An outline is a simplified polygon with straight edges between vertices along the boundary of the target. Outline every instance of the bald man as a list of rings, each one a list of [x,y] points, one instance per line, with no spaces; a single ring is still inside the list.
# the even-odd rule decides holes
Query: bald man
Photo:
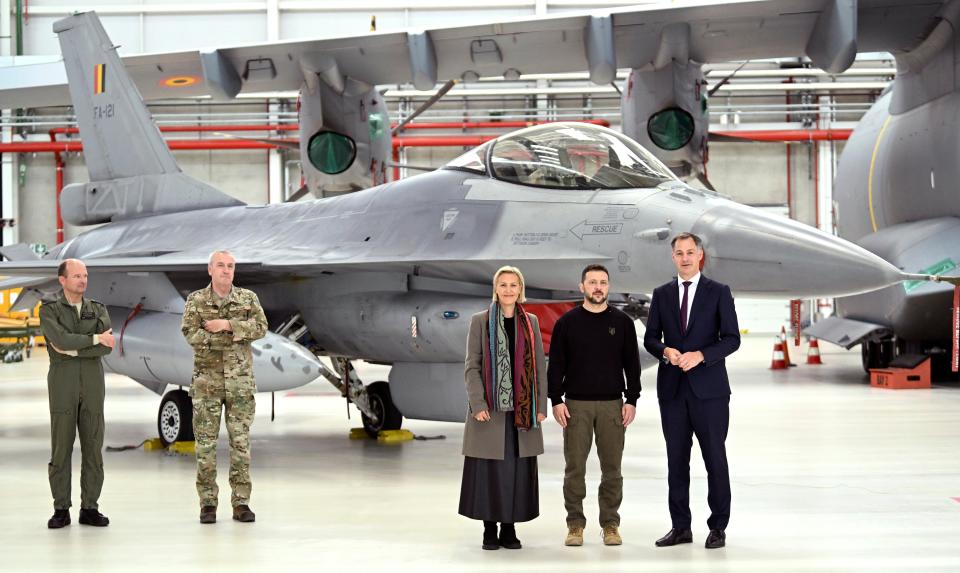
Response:
[[[79,429],[82,459],[80,524],[106,527],[110,520],[99,511],[98,501],[104,477],[102,455],[104,428],[104,374],[101,357],[110,353],[115,345],[106,306],[84,297],[88,276],[84,263],[75,259],[66,259],[60,265],[57,271],[63,294],[55,301],[44,303],[39,312],[41,329],[47,343],[50,365],[48,376],[52,453],[48,471],[55,512],[48,522],[48,528],[57,529],[70,524],[71,490],[71,463],[73,446]]]

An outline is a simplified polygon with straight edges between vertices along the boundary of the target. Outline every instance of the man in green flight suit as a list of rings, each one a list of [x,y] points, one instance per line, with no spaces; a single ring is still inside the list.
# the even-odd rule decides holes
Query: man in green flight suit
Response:
[[[181,330],[194,352],[194,367],[190,394],[193,399],[193,422],[198,470],[196,484],[201,506],[200,523],[215,523],[219,489],[216,482],[216,448],[221,422],[221,413],[224,409],[231,450],[229,480],[232,492],[233,519],[243,522],[255,522],[255,514],[248,508],[251,491],[249,430],[254,418],[256,389],[253,370],[252,342],[265,336],[267,329],[266,317],[255,293],[233,285],[235,260],[229,251],[215,251],[210,257],[208,267],[211,283],[205,288],[191,293],[186,301]]]
[[[47,521],[50,529],[61,528],[71,523],[69,511],[71,504],[71,458],[76,435],[79,429],[82,459],[80,524],[103,527],[109,525],[109,519],[99,512],[98,501],[104,479],[102,453],[104,433],[104,374],[101,357],[110,353],[115,343],[107,308],[99,302],[85,298],[88,276],[84,263],[75,259],[67,259],[60,264],[57,276],[64,292],[56,301],[44,303],[39,312],[41,330],[47,343],[50,362],[48,388],[51,423],[52,456],[48,468],[50,486],[54,501],[54,515]]]

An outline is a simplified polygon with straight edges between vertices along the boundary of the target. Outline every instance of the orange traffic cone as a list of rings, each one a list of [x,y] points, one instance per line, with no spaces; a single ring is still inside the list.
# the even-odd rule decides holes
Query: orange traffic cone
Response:
[[[787,369],[787,365],[784,354],[784,343],[777,339],[775,339],[772,361],[771,364],[770,369],[776,370],[783,369]]]
[[[809,343],[807,359],[806,363],[816,365],[822,365],[821,356],[817,339],[812,338]]]
[[[780,339],[782,343],[785,362],[788,367],[796,366],[792,361],[790,357],[788,347],[789,345],[786,334],[785,328],[782,324],[781,328]]]

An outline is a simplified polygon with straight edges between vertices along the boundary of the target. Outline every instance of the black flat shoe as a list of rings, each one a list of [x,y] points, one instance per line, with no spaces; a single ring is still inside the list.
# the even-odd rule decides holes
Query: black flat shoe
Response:
[[[710,530],[710,532],[706,539],[705,547],[709,549],[725,547],[725,540],[726,536],[724,530]]]
[[[48,528],[53,529],[57,529],[62,528],[70,524],[71,520],[69,510],[63,509],[57,509],[47,523]]]
[[[656,541],[655,546],[662,547],[672,546],[685,543],[692,543],[692,531],[689,529],[681,529],[673,528],[666,535]]]

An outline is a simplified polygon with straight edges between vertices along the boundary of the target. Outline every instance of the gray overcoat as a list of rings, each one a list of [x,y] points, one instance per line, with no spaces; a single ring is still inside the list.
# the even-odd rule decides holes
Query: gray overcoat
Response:
[[[472,316],[467,343],[465,362],[465,382],[469,405],[465,423],[462,455],[478,458],[503,460],[504,451],[506,412],[490,412],[490,420],[486,422],[475,421],[474,414],[488,409],[484,394],[483,373],[483,340],[488,327],[485,310]],[[538,319],[535,315],[528,313],[535,336],[535,356],[538,382],[537,413],[547,415],[547,372]],[[541,426],[525,431],[518,431],[519,457],[536,456],[544,452]]]

